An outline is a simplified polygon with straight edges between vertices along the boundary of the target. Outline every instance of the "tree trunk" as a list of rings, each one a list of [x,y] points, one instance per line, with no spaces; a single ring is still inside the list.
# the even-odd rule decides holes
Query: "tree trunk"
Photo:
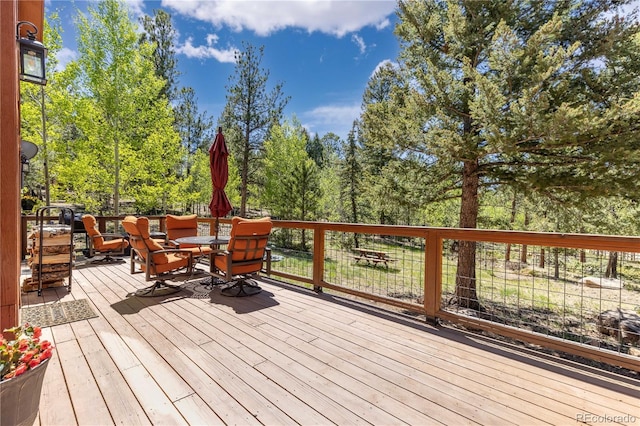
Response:
[[[522,249],[520,258],[520,262],[523,264],[527,264],[527,245],[522,245]],[[526,230],[529,223],[530,219],[529,220],[529,215],[525,212],[524,224],[525,228]]]
[[[545,249],[541,247],[540,252],[539,267],[543,269],[544,269],[545,265]]]
[[[47,206],[51,205],[50,202],[50,182],[48,160],[47,140],[46,123],[47,120],[45,104],[45,95],[44,86],[40,86],[41,92],[41,104],[42,126],[43,162],[45,185],[45,205]]]
[[[306,234],[305,229],[302,229],[301,232],[301,249],[304,253],[305,252],[307,251]]]
[[[477,297],[476,288],[476,242],[460,240],[459,245],[456,281],[456,299],[458,306],[478,310],[481,308]],[[461,199],[460,222],[459,226],[462,228],[476,228],[479,209],[478,196],[478,187],[479,183],[478,168],[479,166],[477,160],[464,162]]]
[[[610,252],[609,257],[608,264],[605,273],[605,278],[614,278],[614,279],[618,278],[617,274],[618,252]]]
[[[114,143],[114,163],[115,168],[114,172],[115,176],[114,193],[114,215],[119,217],[119,201],[120,171],[119,146],[119,142],[118,135],[116,135]]]
[[[357,213],[358,211],[357,206],[357,202],[355,194],[355,190],[353,189],[355,185],[353,183],[352,186],[352,190],[350,191],[351,213],[352,219],[352,223],[358,223],[358,217]],[[359,245],[358,233],[353,233],[354,246],[358,249]]]
[[[527,245],[524,245],[523,243],[520,257],[520,261],[522,264],[526,264],[527,262]]]
[[[514,191],[514,193],[511,205],[510,222],[509,220],[510,225],[510,228],[513,229],[513,223],[515,222],[516,214],[516,206],[517,192]],[[511,245],[509,242],[506,247],[505,256],[505,264],[510,261],[511,249]]]
[[[306,231],[307,230],[303,228],[301,231],[301,250],[306,252],[307,250]],[[303,195],[301,220],[303,221],[305,220],[306,212],[305,206],[304,195]]]
[[[248,193],[248,181],[249,155],[250,151],[249,148],[249,137],[248,133],[244,136],[246,137],[241,168],[241,203],[239,215],[241,217],[246,217],[246,205]]]
[[[554,257],[554,277],[555,279],[559,279],[559,250],[557,247],[553,249]]]

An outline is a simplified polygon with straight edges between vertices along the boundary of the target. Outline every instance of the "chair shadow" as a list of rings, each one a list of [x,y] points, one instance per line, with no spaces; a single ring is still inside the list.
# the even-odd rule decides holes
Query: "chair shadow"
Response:
[[[171,285],[179,286],[180,288],[178,292],[167,294],[161,294],[153,296],[140,296],[136,293],[153,284],[152,282],[144,283],[147,285],[127,294],[125,299],[123,299],[110,305],[115,311],[122,315],[139,313],[143,309],[147,307],[186,298],[205,299],[209,299],[212,290],[210,286],[210,277],[203,278],[199,277],[188,278],[184,281],[170,282]]]
[[[90,259],[85,259],[80,261],[76,261],[76,264],[74,265],[74,269],[83,269],[95,267],[114,265],[120,265],[127,262],[122,258],[112,258],[109,261],[98,258],[92,258]]]
[[[135,292],[129,293],[126,298],[114,303],[110,305],[115,311],[121,315],[126,315],[135,314],[150,306],[169,302],[174,300],[181,299],[188,297],[182,289],[181,291],[171,294],[159,296],[145,297],[136,296]]]
[[[274,294],[263,289],[258,293],[253,295],[236,297],[223,295],[222,290],[224,284],[215,286],[211,293],[210,303],[226,306],[233,308],[235,313],[240,314],[245,314],[265,309],[279,305],[279,302],[274,298]]]
[[[147,297],[136,296],[136,292],[129,293],[126,298],[112,304],[111,307],[117,312],[122,315],[126,315],[135,314],[147,307],[172,301],[182,299],[199,299],[203,300],[208,299],[209,303],[232,307],[236,313],[241,314],[249,313],[275,306],[279,304],[274,298],[274,294],[263,289],[260,293],[251,296],[241,297],[234,297],[226,296],[221,293],[221,289],[225,284],[212,285],[211,277],[207,277],[203,278],[197,278],[184,282],[180,286],[180,291],[170,294]]]

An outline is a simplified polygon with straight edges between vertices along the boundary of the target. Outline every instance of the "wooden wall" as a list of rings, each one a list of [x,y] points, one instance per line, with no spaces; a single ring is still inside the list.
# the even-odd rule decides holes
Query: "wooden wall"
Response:
[[[43,32],[44,0],[0,0],[0,192],[0,330],[18,325],[20,301],[20,246],[21,242],[20,211],[20,176],[21,172],[20,155],[20,123],[19,100],[18,58],[18,49],[16,39],[16,25],[19,20],[26,20],[35,24],[39,29],[38,38],[42,38]]]
[[[17,222],[20,218],[20,206],[19,191],[20,180],[19,137],[19,92],[16,35],[16,26],[18,6],[17,0],[0,1],[0,187],[2,193],[0,197],[0,330],[17,325],[19,308],[19,275],[20,271],[19,256],[19,239]]]

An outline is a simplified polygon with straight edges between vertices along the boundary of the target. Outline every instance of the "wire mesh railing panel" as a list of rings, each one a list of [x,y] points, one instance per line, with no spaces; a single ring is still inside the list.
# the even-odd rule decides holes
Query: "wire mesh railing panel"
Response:
[[[295,230],[284,228],[274,228],[269,239],[269,247],[271,248],[272,262],[272,269],[276,271],[309,279],[313,279],[313,259],[314,255],[313,246],[313,236],[312,231],[306,230]]]
[[[631,253],[483,242],[476,242],[475,247],[475,269],[471,277],[457,273],[459,253],[450,249],[443,258],[442,297],[442,309],[583,344],[625,353],[639,343],[640,331],[637,327],[640,323],[640,255]],[[447,241],[443,246],[455,248],[457,241]]]
[[[324,281],[349,289],[384,297],[397,299],[412,303],[421,303],[424,296],[424,239],[420,238],[390,236],[344,232],[326,231],[325,239]]]

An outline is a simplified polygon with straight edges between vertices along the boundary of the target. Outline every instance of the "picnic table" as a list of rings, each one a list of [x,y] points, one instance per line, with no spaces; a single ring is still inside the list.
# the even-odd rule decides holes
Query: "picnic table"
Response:
[[[362,248],[356,248],[353,250],[357,253],[353,257],[356,263],[362,262],[366,262],[367,264],[375,266],[379,264],[384,264],[388,268],[390,262],[396,261],[390,257],[387,252],[379,250],[375,250]]]

